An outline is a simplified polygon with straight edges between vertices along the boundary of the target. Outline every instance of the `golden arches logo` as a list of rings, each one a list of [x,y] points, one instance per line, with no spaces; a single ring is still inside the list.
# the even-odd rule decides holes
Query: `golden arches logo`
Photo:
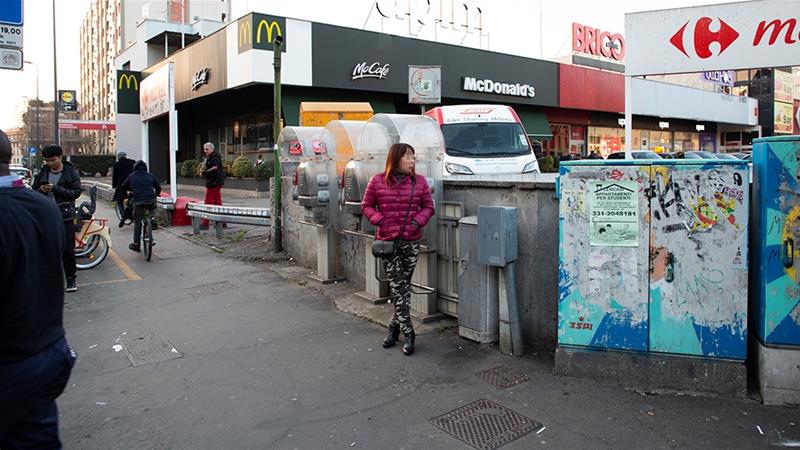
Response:
[[[256,43],[261,43],[261,32],[262,26],[266,28],[267,43],[273,43],[273,31],[277,30],[277,35],[283,37],[282,31],[278,22],[273,20],[268,24],[266,19],[262,19],[259,23],[256,34]]]
[[[126,89],[130,90],[132,83],[134,86],[134,90],[139,91],[139,83],[137,79],[134,75],[127,74],[123,74],[119,76],[118,85],[118,90],[122,90],[123,82],[127,83],[126,84]]]
[[[239,24],[239,45],[240,47],[244,44],[252,43],[252,25],[250,19],[244,21]]]

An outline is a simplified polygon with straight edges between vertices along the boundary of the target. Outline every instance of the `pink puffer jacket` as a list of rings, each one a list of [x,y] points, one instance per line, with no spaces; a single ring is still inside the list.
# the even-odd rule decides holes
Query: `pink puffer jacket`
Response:
[[[361,209],[363,213],[370,222],[378,227],[376,239],[381,240],[394,240],[400,237],[401,229],[403,229],[402,239],[409,241],[421,240],[422,234],[421,228],[425,226],[434,214],[434,205],[430,189],[425,177],[418,174],[414,176],[414,196],[409,214],[408,222],[403,230],[404,221],[409,207],[412,185],[412,176],[406,176],[398,185],[396,177],[392,176],[387,184],[385,177],[385,172],[371,177],[361,204]]]

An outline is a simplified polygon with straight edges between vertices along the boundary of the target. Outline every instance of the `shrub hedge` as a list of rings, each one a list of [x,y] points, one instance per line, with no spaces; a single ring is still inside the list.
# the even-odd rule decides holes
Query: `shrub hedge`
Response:
[[[183,162],[180,167],[180,176],[189,178],[196,177],[196,169],[198,162],[196,159],[188,159]]]
[[[72,163],[82,174],[86,173],[93,177],[96,173],[100,173],[102,176],[106,176],[115,163],[116,159],[115,155],[74,155],[70,157]]]
[[[253,164],[248,158],[244,157],[239,157],[234,160],[232,167],[232,176],[239,178],[252,178],[254,174],[253,171]]]
[[[274,161],[271,160],[267,161],[266,160],[261,164],[254,167],[255,178],[260,181],[264,181],[270,179],[274,174]]]

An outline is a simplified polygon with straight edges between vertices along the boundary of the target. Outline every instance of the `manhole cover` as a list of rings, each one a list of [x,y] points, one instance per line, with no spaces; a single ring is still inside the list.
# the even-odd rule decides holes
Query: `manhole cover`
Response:
[[[218,294],[230,290],[238,288],[237,284],[227,281],[218,282],[200,285],[185,289],[188,293],[194,297],[200,297]]]
[[[476,375],[485,381],[495,386],[500,389],[504,389],[524,382],[529,380],[529,376],[518,373],[507,367],[503,366],[500,366],[479,372]]]
[[[484,399],[476,401],[438,417],[431,418],[430,422],[435,426],[476,449],[496,449],[536,429],[540,429],[542,425],[493,401]]]
[[[122,340],[120,342],[133,366],[148,364],[182,357],[175,347],[164,336],[157,334],[152,335]]]

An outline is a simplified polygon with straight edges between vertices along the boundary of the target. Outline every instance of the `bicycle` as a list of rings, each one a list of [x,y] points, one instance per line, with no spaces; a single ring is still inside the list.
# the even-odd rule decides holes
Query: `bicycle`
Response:
[[[96,207],[96,186],[90,189],[90,201],[82,203],[76,210],[76,222],[80,224],[76,229],[74,237],[75,244],[76,268],[80,270],[86,270],[94,268],[104,261],[111,248],[111,237],[107,219],[97,219],[93,217]]]
[[[154,245],[152,221],[150,214],[151,209],[155,209],[155,205],[152,208],[144,206],[144,211],[141,220],[142,223],[140,244],[142,248],[143,254],[147,262],[151,262],[152,252],[152,248]]]

